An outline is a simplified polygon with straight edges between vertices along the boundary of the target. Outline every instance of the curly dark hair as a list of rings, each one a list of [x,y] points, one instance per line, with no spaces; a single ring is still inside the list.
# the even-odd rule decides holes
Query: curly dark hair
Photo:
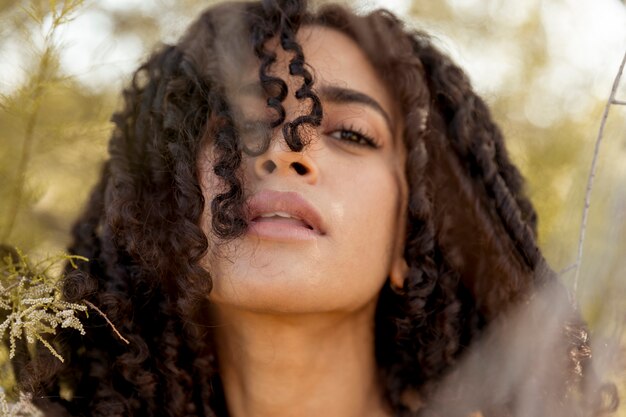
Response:
[[[211,332],[201,317],[213,281],[200,262],[208,250],[208,238],[198,223],[206,203],[212,208],[212,233],[224,240],[240,237],[248,227],[244,213],[245,194],[240,172],[243,155],[265,152],[268,142],[253,150],[239,140],[240,130],[228,101],[230,67],[257,62],[259,81],[276,116],[271,128],[280,126],[289,149],[300,152],[308,143],[299,133],[300,125],[319,125],[324,113],[295,34],[302,25],[318,25],[336,29],[352,39],[361,47],[400,106],[404,119],[403,141],[408,153],[405,169],[409,190],[404,256],[409,268],[401,291],[387,284],[380,294],[376,314],[376,356],[388,403],[397,416],[466,415],[479,410],[484,416],[517,416],[517,394],[514,388],[506,395],[478,395],[458,377],[459,364],[470,355],[470,347],[489,342],[492,329],[505,326],[517,307],[529,304],[542,287],[567,306],[553,358],[564,361],[565,372],[532,415],[550,415],[556,405],[567,408],[568,415],[593,415],[615,408],[615,393],[598,383],[592,369],[585,326],[536,244],[536,214],[524,191],[524,179],[508,157],[503,138],[483,100],[473,91],[467,76],[421,32],[407,29],[395,15],[381,9],[362,17],[341,6],[330,5],[311,12],[304,0],[266,1],[222,4],[205,11],[176,45],[163,45],[138,69],[124,94],[124,108],[113,116],[115,127],[109,145],[110,157],[83,213],[74,226],[71,253],[89,258],[76,270],[68,269],[62,294],[69,301],[87,300],[100,308],[131,343],[127,345],[115,336],[101,316],[91,315],[85,320],[87,336],[64,330],[52,341],[66,360],[62,363],[41,348],[33,360],[20,354],[14,362],[20,388],[33,394],[37,405],[49,416],[228,416]],[[310,112],[286,123],[283,102],[290,92],[285,81],[269,74],[277,55],[265,46],[274,37],[291,57],[289,73],[302,79],[294,97],[309,104]],[[206,145],[215,151],[214,173],[222,180],[223,189],[211,202],[205,202],[197,174],[197,156]]]

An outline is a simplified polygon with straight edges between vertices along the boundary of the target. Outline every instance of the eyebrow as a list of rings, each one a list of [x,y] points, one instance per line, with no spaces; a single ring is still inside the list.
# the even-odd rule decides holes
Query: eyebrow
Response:
[[[343,104],[355,103],[364,105],[379,113],[384,119],[387,124],[389,129],[392,134],[395,132],[392,121],[389,115],[380,104],[380,103],[370,96],[366,94],[353,89],[341,87],[333,85],[320,86],[317,92],[324,100],[334,103]],[[238,90],[239,94],[247,95],[257,97],[264,97],[263,90],[258,82],[253,82],[242,86]]]
[[[394,133],[393,124],[389,115],[377,101],[368,95],[355,90],[331,85],[332,86],[323,86],[319,88],[319,93],[325,100],[336,103],[355,103],[364,105],[372,109],[381,115],[386,122],[391,133]]]

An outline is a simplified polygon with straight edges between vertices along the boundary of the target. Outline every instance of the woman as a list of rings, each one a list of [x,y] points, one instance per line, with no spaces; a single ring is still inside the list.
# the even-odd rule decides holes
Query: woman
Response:
[[[408,32],[394,15],[381,11],[362,17],[335,5],[311,13],[304,1],[265,1],[261,3],[226,3],[204,12],[177,45],[161,47],[136,73],[130,87],[124,91],[125,107],[112,118],[116,126],[109,147],[110,157],[85,211],[76,224],[71,252],[91,259],[67,277],[63,294],[68,301],[86,300],[98,306],[130,343],[126,346],[97,315],[88,317],[86,337],[65,332],[56,341],[66,361],[62,365],[43,348],[35,360],[23,366],[18,379],[47,415],[134,416],[338,416],[489,415],[588,415],[603,409],[591,368],[585,330],[543,259],[536,243],[536,214],[523,192],[523,179],[508,158],[500,132],[461,70],[432,46],[425,34]],[[557,336],[539,353],[559,364],[545,373],[527,367],[502,391],[485,360],[499,363],[498,355],[480,356],[492,349],[507,354],[521,306],[530,306],[541,290],[550,293]],[[541,317],[541,306],[531,312]]]

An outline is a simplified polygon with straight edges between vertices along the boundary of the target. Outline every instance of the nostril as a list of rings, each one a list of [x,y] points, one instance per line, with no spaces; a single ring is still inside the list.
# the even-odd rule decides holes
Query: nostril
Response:
[[[302,164],[298,162],[293,162],[291,165],[292,168],[300,175],[306,175],[309,171],[307,167]]]
[[[266,172],[271,174],[276,168],[277,167],[275,163],[271,160],[266,160],[262,165],[263,170],[267,171]]]

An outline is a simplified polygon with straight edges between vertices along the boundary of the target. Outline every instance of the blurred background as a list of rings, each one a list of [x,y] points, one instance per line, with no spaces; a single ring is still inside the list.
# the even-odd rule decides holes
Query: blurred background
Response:
[[[60,252],[68,242],[69,229],[94,183],[107,152],[106,146],[111,127],[110,114],[121,105],[120,92],[137,66],[158,43],[175,41],[197,13],[213,1],[192,0],[108,0],[94,1],[60,0],[0,1],[0,242],[15,245],[35,257]],[[362,11],[384,6],[402,16],[409,27],[429,31],[441,48],[453,57],[468,73],[479,93],[486,99],[505,134],[512,157],[528,180],[528,191],[538,210],[540,243],[550,263],[572,289],[576,272],[569,267],[576,262],[585,191],[603,112],[626,47],[626,5],[620,0],[397,0],[381,1],[343,1]],[[612,105],[607,119],[592,196],[577,295],[583,313],[592,329],[598,365],[602,373],[617,383],[626,399],[626,169],[626,105]],[[626,102],[626,74],[615,97]]]

